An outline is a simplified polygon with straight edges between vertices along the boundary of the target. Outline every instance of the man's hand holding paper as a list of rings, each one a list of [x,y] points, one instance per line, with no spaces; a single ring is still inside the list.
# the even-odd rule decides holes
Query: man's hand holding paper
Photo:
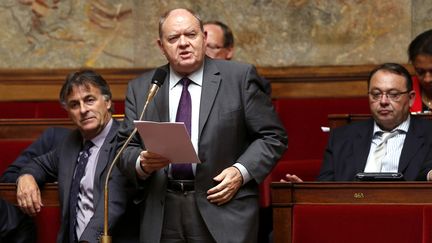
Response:
[[[145,154],[144,159],[149,159],[149,161],[159,162],[164,164],[173,163],[201,163],[191,142],[190,138],[183,123],[158,122],[144,121],[135,121],[135,125],[145,145],[146,149],[151,154]],[[142,162],[143,159],[139,158]]]
[[[165,167],[169,164],[171,163],[170,160],[158,154],[147,151],[142,151],[140,154],[140,164],[141,168],[145,173],[150,174],[154,171]]]

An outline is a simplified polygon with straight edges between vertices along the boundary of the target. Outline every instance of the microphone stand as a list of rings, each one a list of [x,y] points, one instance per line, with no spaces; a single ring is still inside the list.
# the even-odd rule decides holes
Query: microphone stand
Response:
[[[104,191],[104,230],[103,234],[100,239],[100,243],[112,243],[112,238],[108,233],[108,227],[109,229],[108,222],[108,203],[109,189],[108,185],[111,174],[114,167],[119,159],[119,158],[123,151],[129,143],[134,135],[136,134],[137,130],[137,128],[135,127],[116,155],[113,161],[110,166],[105,180]],[[150,91],[147,99],[141,114],[138,120],[142,120],[144,114],[147,108],[147,105],[157,92],[159,87],[155,84],[156,85],[153,85]]]

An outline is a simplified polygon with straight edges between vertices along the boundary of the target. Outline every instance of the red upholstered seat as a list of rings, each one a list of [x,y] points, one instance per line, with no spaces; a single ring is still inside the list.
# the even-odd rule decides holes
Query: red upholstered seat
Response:
[[[37,243],[55,243],[56,241],[58,231],[60,227],[60,217],[61,213],[59,207],[43,207],[41,211],[35,218],[37,226]]]
[[[51,101],[37,102],[30,101],[28,102],[25,101],[21,102],[0,102],[0,108],[2,111],[0,117],[3,118],[62,118],[67,117],[66,111],[60,106],[59,102],[55,101]]]
[[[33,141],[29,140],[28,140],[6,139],[2,140],[0,140],[0,175],[4,172],[7,167],[16,159],[21,152],[23,150],[28,147],[31,143]]]
[[[328,126],[328,114],[370,114],[367,96],[363,97],[351,98],[287,98],[277,99],[273,102],[276,110],[288,134],[289,142],[288,149],[281,160],[322,159],[324,151],[328,138],[328,133],[322,132],[321,127]]]
[[[423,215],[423,243],[431,243],[432,241],[432,206],[424,206]]]
[[[329,206],[309,205],[298,205],[294,207],[294,213],[292,235],[293,243],[311,243],[315,242],[324,243],[385,243],[389,242],[394,243],[425,243],[431,241],[424,241],[423,236],[423,227],[427,227],[430,229],[430,218],[427,226],[424,223],[426,218],[432,217],[429,213],[426,217],[425,212],[431,212],[430,207],[410,205],[340,205]],[[431,231],[429,229],[429,240]]]

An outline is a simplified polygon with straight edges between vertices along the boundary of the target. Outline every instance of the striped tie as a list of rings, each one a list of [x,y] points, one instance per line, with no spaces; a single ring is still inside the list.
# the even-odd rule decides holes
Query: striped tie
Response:
[[[74,243],[77,242],[76,229],[76,222],[78,202],[78,197],[80,189],[80,184],[81,180],[84,175],[86,166],[91,153],[90,154],[90,149],[94,144],[90,141],[86,141],[80,153],[79,157],[77,161],[78,162],[75,168],[75,174],[72,181],[70,193],[69,208],[70,211],[69,216],[69,235],[70,243]]]
[[[373,161],[372,166],[373,164],[373,168],[369,168],[370,173],[371,172],[381,172],[382,165],[382,161],[386,154],[387,148],[387,144],[388,140],[400,133],[398,132],[400,131],[396,130],[392,132],[383,132],[381,135],[381,143],[377,145],[373,154]]]

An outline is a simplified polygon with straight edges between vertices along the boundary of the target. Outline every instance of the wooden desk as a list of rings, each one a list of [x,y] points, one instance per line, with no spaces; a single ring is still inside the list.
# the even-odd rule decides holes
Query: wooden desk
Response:
[[[432,183],[422,182],[350,182],[343,183],[339,182],[314,182],[292,183],[285,183],[273,182],[271,188],[273,215],[274,243],[292,243],[292,238],[293,208],[297,205],[396,205],[432,205]]]
[[[42,201],[45,206],[50,207],[59,207],[58,194],[58,187],[56,183],[47,183],[42,189],[41,191]],[[16,185],[13,183],[0,183],[0,198],[1,198],[15,205],[17,205],[16,194]]]
[[[364,120],[368,119],[372,116],[369,114],[329,114],[328,117],[328,121],[330,129],[332,129],[341,126],[346,125],[352,122]]]

